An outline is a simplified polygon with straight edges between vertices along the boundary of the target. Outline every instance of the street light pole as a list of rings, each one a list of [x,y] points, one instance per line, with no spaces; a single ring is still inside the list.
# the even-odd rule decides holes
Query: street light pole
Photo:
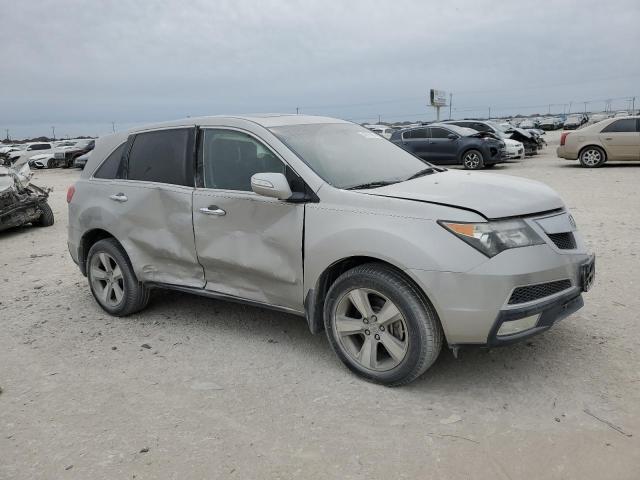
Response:
[[[50,127],[52,128],[52,137],[55,142],[56,137],[55,139],[55,126]]]
[[[449,111],[449,120],[452,120],[452,93],[450,93]]]

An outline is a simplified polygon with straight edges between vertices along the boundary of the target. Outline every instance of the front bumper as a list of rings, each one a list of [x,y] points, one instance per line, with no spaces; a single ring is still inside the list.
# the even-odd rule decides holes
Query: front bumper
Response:
[[[583,290],[583,267],[592,257],[587,254],[582,240],[575,231],[576,248],[569,250],[559,250],[552,243],[508,250],[503,252],[468,272],[449,272],[418,270],[413,269],[407,271],[423,290],[431,301],[438,314],[449,345],[471,345],[490,346],[511,343],[548,329],[558,320],[582,307],[581,294]],[[513,304],[508,303],[516,288],[546,284],[564,280],[567,286],[560,291],[525,302]],[[542,314],[532,329],[507,338],[496,338],[502,323],[537,314]]]

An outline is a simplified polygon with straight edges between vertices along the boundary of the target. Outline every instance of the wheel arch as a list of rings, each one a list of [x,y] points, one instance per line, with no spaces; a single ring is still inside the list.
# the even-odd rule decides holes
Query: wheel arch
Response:
[[[580,147],[578,151],[578,158],[579,160],[581,156],[584,151],[585,150],[589,148],[597,148],[603,152],[605,157],[604,161],[606,162],[608,159],[609,155],[607,151],[603,145],[596,143],[589,143],[585,145]]]
[[[129,256],[121,242],[111,233],[101,228],[94,228],[84,233],[80,240],[78,248],[78,260],[81,273],[85,276],[87,275],[86,266],[87,262],[87,258],[89,251],[94,244],[101,240],[111,238],[115,240],[123,249],[129,258]]]
[[[324,330],[324,321],[323,316],[325,300],[328,292],[330,288],[340,275],[351,269],[364,264],[374,263],[388,267],[404,277],[414,288],[417,294],[436,311],[434,304],[412,276],[398,266],[384,259],[367,255],[354,255],[337,260],[327,267],[322,272],[319,276],[314,287],[308,290],[304,302],[305,314],[310,331],[314,334],[318,333]]]

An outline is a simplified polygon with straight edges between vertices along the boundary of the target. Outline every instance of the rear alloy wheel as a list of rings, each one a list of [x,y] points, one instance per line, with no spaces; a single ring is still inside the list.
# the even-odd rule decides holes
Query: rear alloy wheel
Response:
[[[436,359],[441,349],[442,333],[438,319],[430,304],[417,292],[415,288],[403,275],[384,265],[366,264],[346,272],[338,278],[329,291],[325,303],[325,326],[330,344],[338,356],[348,368],[368,380],[391,386],[403,385],[412,381],[422,374]]]
[[[149,290],[137,279],[122,247],[113,239],[105,239],[97,242],[90,249],[87,260],[87,275],[92,293],[99,304],[103,309],[112,315],[119,316],[125,316],[140,310],[146,306],[149,298]]]
[[[606,160],[606,154],[600,147],[586,147],[580,154],[579,160],[582,166],[588,168],[596,168],[601,166]]]
[[[483,157],[481,152],[477,150],[470,150],[465,152],[462,159],[464,168],[474,170],[480,169],[484,167]]]

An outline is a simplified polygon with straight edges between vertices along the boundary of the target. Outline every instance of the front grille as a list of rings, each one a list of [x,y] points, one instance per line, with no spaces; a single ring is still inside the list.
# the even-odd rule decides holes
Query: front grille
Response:
[[[571,287],[571,281],[567,279],[534,285],[518,287],[514,290],[509,299],[508,304],[512,305],[529,302],[536,300],[558,293]]]
[[[575,249],[576,247],[574,235],[570,232],[564,232],[566,233],[547,234],[548,236],[558,248],[563,250],[570,249]]]

